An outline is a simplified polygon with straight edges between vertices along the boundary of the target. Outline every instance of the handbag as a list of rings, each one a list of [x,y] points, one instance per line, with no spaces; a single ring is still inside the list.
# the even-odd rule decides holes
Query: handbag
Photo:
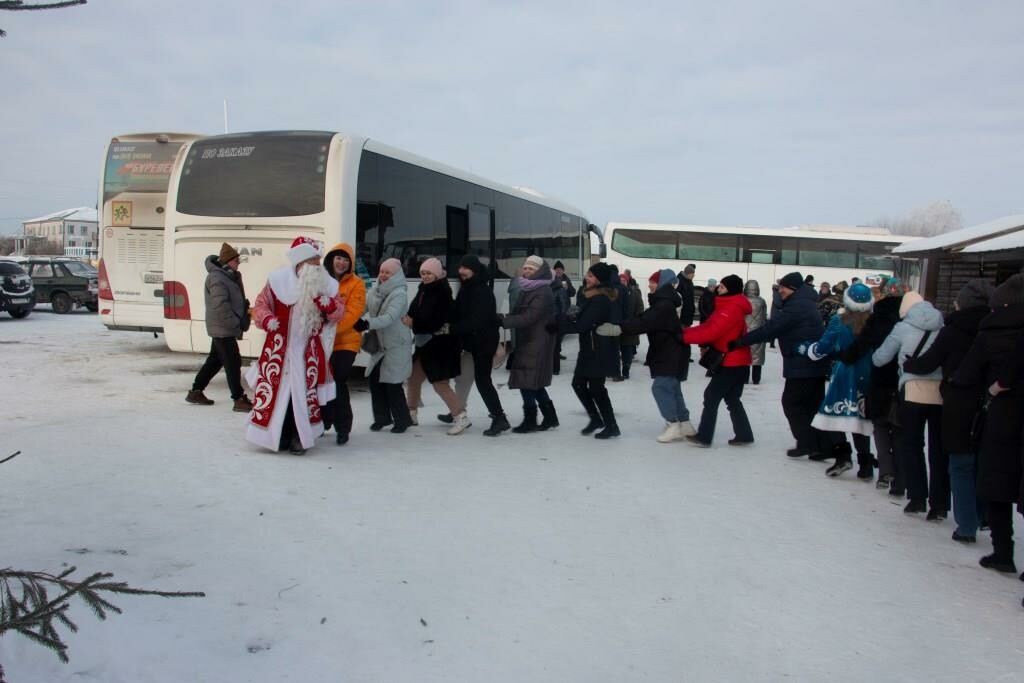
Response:
[[[382,349],[379,336],[376,330],[369,330],[364,333],[361,347],[366,353],[373,354],[380,352]]]
[[[711,374],[717,372],[720,368],[724,360],[726,353],[715,348],[711,345],[704,347],[700,357],[699,364],[707,370]]]

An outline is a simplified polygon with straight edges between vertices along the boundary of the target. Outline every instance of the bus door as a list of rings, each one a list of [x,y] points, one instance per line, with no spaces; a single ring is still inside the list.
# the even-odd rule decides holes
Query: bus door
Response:
[[[492,279],[494,275],[494,208],[481,204],[474,203],[465,208],[450,205],[446,207],[446,269],[450,278],[457,278],[456,270],[463,255],[470,253],[475,254],[486,267]]]

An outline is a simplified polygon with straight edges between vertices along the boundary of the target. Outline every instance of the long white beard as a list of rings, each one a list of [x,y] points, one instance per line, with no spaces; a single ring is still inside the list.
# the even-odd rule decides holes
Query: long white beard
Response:
[[[322,315],[313,300],[321,295],[323,277],[320,268],[308,265],[302,267],[298,274],[299,284],[299,297],[294,306],[291,316],[292,323],[291,328],[292,332],[299,335],[301,339],[308,339],[313,333],[318,333],[322,325]]]

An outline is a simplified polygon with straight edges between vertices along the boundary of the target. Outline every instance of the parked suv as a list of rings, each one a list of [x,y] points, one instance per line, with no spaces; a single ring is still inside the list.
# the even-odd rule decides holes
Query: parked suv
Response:
[[[6,310],[13,318],[23,318],[29,315],[35,305],[35,293],[31,278],[19,264],[11,261],[0,260],[0,310]]]
[[[51,257],[29,257],[25,263],[35,287],[36,304],[49,303],[55,313],[62,314],[70,312],[75,306],[85,306],[89,311],[96,312],[98,308],[98,274],[96,269],[88,264],[71,258]]]

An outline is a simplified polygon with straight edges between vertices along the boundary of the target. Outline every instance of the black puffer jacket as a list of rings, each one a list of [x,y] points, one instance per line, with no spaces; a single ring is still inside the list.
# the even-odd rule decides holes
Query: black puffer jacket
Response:
[[[854,341],[840,356],[840,360],[847,365],[855,364],[857,360],[863,356],[872,354],[885,340],[899,321],[899,310],[902,299],[898,297],[888,297],[877,301],[861,332]],[[884,418],[888,415],[891,403],[898,389],[899,381],[898,359],[894,359],[881,367],[872,366],[869,388],[865,396],[865,417],[872,419]]]
[[[904,363],[904,370],[911,373],[926,375],[941,367],[943,379],[940,389],[943,397],[942,442],[943,450],[951,454],[967,454],[976,451],[971,436],[972,423],[984,397],[985,387],[982,383],[971,386],[953,386],[951,381],[966,355],[976,335],[981,321],[992,312],[986,305],[949,313],[944,326],[939,332],[934,342],[926,351],[916,358],[908,358]]]
[[[1024,386],[1016,386],[990,399],[979,452],[977,486],[977,494],[980,499],[988,501],[1020,504],[1022,484],[1021,425],[1024,418]],[[954,387],[989,386],[1003,376],[1003,368],[1013,363],[1021,353],[1024,342],[1024,303],[998,308],[980,322],[978,333],[952,379]]]
[[[681,271],[678,275],[678,282],[676,290],[681,300],[681,307],[679,315],[680,321],[682,326],[687,327],[691,326],[694,320],[696,305],[694,295],[694,287],[692,281],[684,276]]]
[[[241,274],[237,271],[220,264],[216,254],[206,257],[204,264],[208,273],[204,287],[205,320],[207,332],[211,338],[241,338],[242,333],[249,328],[248,314]]]
[[[605,337],[597,334],[595,330],[601,324],[608,322],[621,323],[621,308],[617,293],[613,288],[603,285],[594,288],[582,290],[578,299],[579,311],[573,320],[562,316],[558,322],[559,332],[566,334],[578,334],[580,348],[574,372],[575,376],[590,378],[604,378],[618,374],[621,370],[618,337]]]
[[[475,273],[468,280],[462,281],[454,302],[451,328],[451,332],[458,337],[462,350],[493,355],[499,342],[498,322],[495,297],[487,278],[485,267],[478,262],[468,266]]]
[[[620,325],[624,334],[647,334],[649,342],[645,363],[650,369],[652,377],[667,376],[685,380],[688,374],[690,347],[682,343],[679,331],[680,323],[676,310],[680,304],[680,296],[669,284],[648,295],[650,306],[637,318],[623,321]]]

